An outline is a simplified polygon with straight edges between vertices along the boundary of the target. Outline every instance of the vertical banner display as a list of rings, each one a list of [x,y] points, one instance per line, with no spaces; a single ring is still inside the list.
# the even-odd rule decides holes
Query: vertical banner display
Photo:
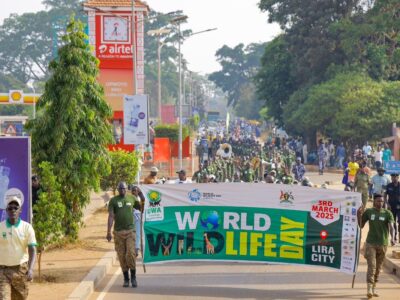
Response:
[[[357,220],[357,211],[361,204],[361,196],[357,193],[297,186],[279,185],[226,183],[220,184],[147,185],[140,187],[146,197],[144,231],[144,263],[186,260],[216,260],[246,262],[262,262],[324,266],[350,274],[356,273],[360,231]]]
[[[124,95],[124,144],[132,144],[136,145],[140,144],[144,145],[149,144],[149,137],[148,114],[148,95]]]
[[[5,207],[6,199],[16,196],[22,199],[22,209],[21,218],[27,222],[31,221],[31,160],[30,137],[0,137],[0,216],[2,221],[7,218]]]

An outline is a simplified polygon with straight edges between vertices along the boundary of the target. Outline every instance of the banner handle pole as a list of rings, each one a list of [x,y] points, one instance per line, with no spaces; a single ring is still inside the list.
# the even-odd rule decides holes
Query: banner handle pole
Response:
[[[143,244],[143,209],[141,212],[141,221],[140,225],[141,235],[140,234],[141,238],[141,242],[140,240],[141,245],[139,246],[141,246],[141,250],[143,263],[142,262],[144,273],[146,273],[146,267],[144,263],[144,259]]]
[[[357,274],[358,264],[359,266],[360,252],[362,236],[362,229],[360,225],[361,224],[358,224],[360,229],[360,233],[358,247],[357,247],[358,252],[357,261],[357,267],[356,271],[353,276],[352,283],[352,289],[354,289],[355,279]]]

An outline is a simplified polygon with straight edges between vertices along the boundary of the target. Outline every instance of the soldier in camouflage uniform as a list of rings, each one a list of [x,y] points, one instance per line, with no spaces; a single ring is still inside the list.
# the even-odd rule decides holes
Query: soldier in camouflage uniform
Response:
[[[125,182],[119,182],[118,189],[119,195],[112,198],[109,202],[109,213],[107,231],[107,240],[110,242],[112,238],[111,233],[111,229],[114,222],[115,221],[113,234],[114,236],[115,249],[117,253],[121,268],[123,273],[124,279],[123,287],[129,287],[129,269],[131,277],[130,280],[133,288],[137,288],[136,273],[135,232],[135,227],[134,223],[133,210],[135,206],[140,204],[135,196],[126,194],[128,186]],[[139,189],[139,194],[143,193]]]
[[[251,168],[250,162],[246,162],[245,166],[242,172],[242,177],[244,182],[253,182],[254,180],[254,172]]]

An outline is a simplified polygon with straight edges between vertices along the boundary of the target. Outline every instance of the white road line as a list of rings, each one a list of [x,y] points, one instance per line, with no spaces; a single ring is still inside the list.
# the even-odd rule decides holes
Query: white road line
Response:
[[[114,284],[120,274],[122,273],[121,268],[118,268],[117,270],[112,277],[105,288],[103,290],[99,296],[98,296],[97,300],[103,300],[107,293]]]

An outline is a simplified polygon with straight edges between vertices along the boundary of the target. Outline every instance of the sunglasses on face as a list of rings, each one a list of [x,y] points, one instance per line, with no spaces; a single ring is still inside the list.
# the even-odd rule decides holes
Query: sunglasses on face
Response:
[[[9,211],[14,211],[12,210],[16,211],[19,210],[19,206],[8,206],[7,209]]]

